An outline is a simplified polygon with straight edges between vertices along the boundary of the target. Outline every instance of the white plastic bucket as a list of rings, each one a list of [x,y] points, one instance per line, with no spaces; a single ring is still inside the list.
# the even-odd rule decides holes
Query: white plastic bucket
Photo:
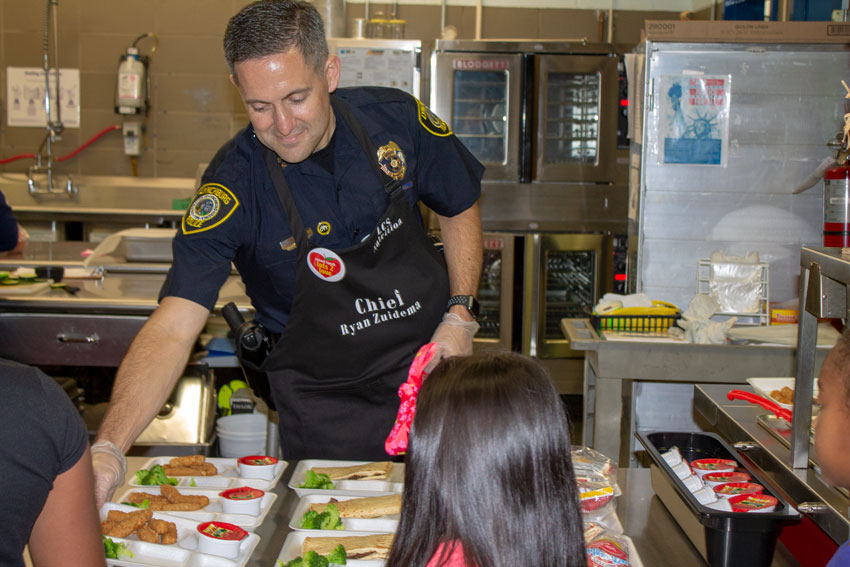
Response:
[[[264,431],[253,436],[245,436],[233,437],[226,434],[218,433],[219,448],[219,452],[222,457],[229,458],[236,458],[264,453],[266,446],[266,435]]]
[[[239,414],[218,418],[216,429],[219,442],[219,452],[222,457],[229,458],[236,458],[265,453],[268,422],[266,414],[255,413],[251,414]]]
[[[261,413],[237,414],[218,418],[216,425],[216,430],[221,433],[236,434],[245,434],[243,433],[254,434],[260,432],[265,433],[268,421],[266,415]]]

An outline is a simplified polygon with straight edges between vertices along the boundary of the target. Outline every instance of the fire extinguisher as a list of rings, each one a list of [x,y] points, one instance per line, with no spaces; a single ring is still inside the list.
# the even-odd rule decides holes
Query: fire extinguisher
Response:
[[[850,247],[850,167],[844,161],[843,164],[826,171],[824,175],[824,186],[823,209],[824,213],[823,242],[824,247]]]
[[[139,55],[137,47],[128,47],[126,53],[122,55],[119,63],[115,97],[115,112],[123,115],[146,114],[148,106],[147,58]]]

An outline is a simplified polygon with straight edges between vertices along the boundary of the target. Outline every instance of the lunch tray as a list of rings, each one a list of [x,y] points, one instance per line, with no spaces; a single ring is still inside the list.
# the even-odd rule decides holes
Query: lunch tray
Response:
[[[338,537],[340,532],[332,532],[312,533],[309,531],[296,531],[288,534],[285,539],[280,552],[277,558],[278,565],[286,563],[301,555],[302,543],[306,537]],[[628,543],[629,551],[629,567],[645,567],[631,538],[624,535],[620,534],[618,535]],[[360,559],[349,559],[345,562],[347,567],[382,567],[386,561],[382,559],[372,559],[368,560]],[[378,532],[360,532],[355,535],[372,535]]]
[[[113,541],[123,543],[134,556],[117,559],[106,559],[107,566],[130,567],[155,565],[161,567],[241,567],[245,565],[261,539],[257,534],[249,533],[241,543],[238,556],[234,559],[198,552],[198,541],[199,535],[197,531],[198,522],[154,511],[153,517],[175,523],[178,534],[178,543],[167,545],[143,542],[134,534],[127,538],[110,537]],[[108,502],[100,510],[101,520],[105,520],[109,510],[119,510],[125,512],[137,511],[135,507]]]
[[[315,530],[308,531],[299,531],[289,533],[285,539],[278,557],[279,564],[284,564],[300,556],[303,542],[306,537],[339,537],[343,535],[358,535],[360,536],[371,535],[382,532],[362,532],[354,534],[349,533],[333,532],[311,533]],[[346,564],[347,567],[381,567],[385,564],[385,559],[347,559]]]
[[[334,481],[334,489],[299,488],[305,481],[306,472],[314,467],[341,467],[365,464],[374,461],[351,461],[308,459],[298,462],[292,474],[288,486],[300,497],[310,494],[322,494],[332,496],[374,496],[381,495],[391,492],[402,492],[404,477],[404,464],[394,462],[386,479],[376,480],[340,480]]]
[[[376,518],[341,518],[344,530],[327,530],[305,529],[300,527],[301,518],[310,510],[310,505],[314,503],[325,503],[330,502],[332,496],[327,494],[311,494],[301,497],[291,518],[289,524],[290,529],[307,532],[329,534],[327,533],[351,535],[355,532],[382,533],[392,533],[396,531],[399,520],[398,514],[384,516]],[[332,497],[338,501],[345,501],[365,497],[363,495]]]
[[[215,476],[179,476],[171,477],[178,479],[177,488],[196,488],[210,490],[220,490],[248,486],[266,491],[270,491],[276,486],[289,463],[280,459],[276,465],[274,479],[268,480],[240,477],[236,468],[237,458],[206,458],[206,461],[216,466],[219,474]],[[166,465],[173,457],[155,457],[145,462],[139,469],[148,469],[156,465]],[[134,474],[128,485],[135,488],[157,489],[156,486],[139,484]]]
[[[265,492],[261,502],[259,515],[238,514],[224,513],[222,507],[221,498],[218,490],[209,490],[186,488],[180,487],[180,493],[186,495],[203,495],[208,497],[210,501],[206,507],[200,510],[190,511],[157,511],[156,513],[188,519],[199,523],[214,520],[234,524],[249,532],[255,531],[261,524],[279,495],[272,492]],[[113,499],[119,503],[128,501],[130,494],[134,492],[148,492],[152,494],[158,494],[158,488],[153,486],[146,486],[126,490],[120,497]]]
[[[760,473],[749,465],[748,461],[718,436],[711,433],[691,433],[669,432],[642,433],[637,432],[636,436],[652,461],[651,478],[653,490],[706,561],[712,567],[767,567],[771,565],[778,534],[785,523],[800,520],[800,514],[783,498],[771,489],[770,485]],[[773,512],[764,513],[719,511],[700,504],[663,458],[662,453],[669,451],[673,446],[678,448],[684,460],[689,463],[696,459],[707,458],[731,459],[752,476],[753,481],[764,486],[763,493],[773,496],[778,502]]]

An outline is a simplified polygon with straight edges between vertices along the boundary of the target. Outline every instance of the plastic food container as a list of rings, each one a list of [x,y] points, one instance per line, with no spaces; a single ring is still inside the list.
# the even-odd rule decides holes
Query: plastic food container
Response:
[[[731,482],[749,482],[752,478],[748,473],[737,471],[731,472],[708,473],[702,477],[702,481],[707,485],[712,487]]]
[[[738,467],[738,463],[730,459],[707,458],[703,459],[698,459],[691,462],[691,467],[695,474],[701,477],[707,474],[715,472],[732,472]]]
[[[722,484],[713,487],[713,490],[717,497],[728,498],[735,496],[761,493],[765,488],[761,485],[756,483],[744,482],[732,482],[728,483]]]
[[[773,512],[777,505],[778,501],[775,497],[764,494],[743,494],[729,498],[729,501],[732,508],[733,512],[758,513],[768,513]]]
[[[202,553],[211,554],[233,559],[239,555],[239,550],[242,540],[249,535],[246,531],[233,524],[216,521],[210,521],[201,523],[196,527],[199,534],[199,541],[198,550]]]
[[[662,432],[648,433],[638,432],[636,435],[652,462],[651,475],[653,490],[705,560],[712,567],[769,567],[772,561],[778,534],[785,523],[800,520],[800,514],[783,499],[774,494],[763,476],[717,435],[709,433]],[[676,475],[661,455],[674,446],[678,447],[684,459],[691,463],[704,459],[720,459],[735,462],[757,483],[765,487],[763,494],[776,500],[773,510],[760,513],[739,512],[726,508],[734,499],[761,498],[763,495],[741,495],[728,499],[721,499],[706,505],[701,504]],[[739,502],[738,509],[744,509]]]
[[[222,498],[221,503],[223,511],[229,514],[246,514],[256,516],[260,514],[262,500],[265,494],[262,490],[250,487],[241,487],[223,491],[218,494]]]
[[[255,478],[267,480],[273,479],[275,475],[278,459],[274,457],[261,455],[243,456],[237,460],[237,469],[240,476],[244,478]]]

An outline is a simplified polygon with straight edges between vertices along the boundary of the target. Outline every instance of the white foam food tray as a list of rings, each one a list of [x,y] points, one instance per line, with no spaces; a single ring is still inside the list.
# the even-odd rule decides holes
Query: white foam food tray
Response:
[[[329,534],[347,532],[392,533],[397,529],[399,518],[398,514],[384,516],[376,518],[341,518],[344,530],[326,530],[304,529],[299,526],[304,514],[310,510],[310,505],[314,503],[327,503],[333,498],[339,501],[344,501],[359,498],[368,497],[368,495],[344,496],[334,496],[326,494],[310,494],[300,498],[289,524],[290,529],[309,532]]]
[[[289,533],[284,541],[283,545],[277,559],[284,564],[302,555],[302,546],[303,542],[306,537],[338,537],[343,534],[336,532],[331,532],[311,533],[311,531],[298,531]],[[361,559],[348,559],[346,563],[346,567],[382,567],[386,561],[382,559],[373,559],[369,560]],[[368,533],[359,533],[355,535],[374,535],[375,531]]]
[[[277,484],[288,464],[286,461],[279,460],[275,467],[275,474],[272,480],[268,480],[240,477],[236,468],[237,458],[206,458],[206,461],[215,465],[219,474],[215,476],[174,476],[178,481],[177,488],[196,488],[208,490],[220,490],[248,486],[266,491],[273,489]],[[145,462],[141,468],[147,470],[156,465],[166,465],[173,457],[155,457]],[[138,484],[135,474],[127,485],[138,488],[153,488],[149,485]]]
[[[766,377],[762,378],[748,378],[747,381],[757,394],[770,400],[782,407],[789,410],[793,410],[793,405],[780,402],[771,396],[771,392],[775,390],[780,390],[784,387],[795,388],[795,378],[791,377]],[[817,378],[814,379],[814,386],[813,397],[818,396]]]
[[[238,526],[249,532],[255,531],[262,523],[277,498],[277,494],[266,491],[261,501],[259,515],[236,514],[224,513],[222,506],[222,499],[219,495],[220,490],[206,490],[180,487],[178,490],[185,495],[203,495],[208,497],[210,501],[208,505],[202,509],[193,511],[158,511],[157,513],[189,519],[199,523],[214,520],[230,523]],[[131,493],[136,492],[146,492],[151,494],[158,495],[159,491],[158,487],[152,486],[145,486],[126,490],[119,497],[114,499],[117,503],[128,501]]]
[[[394,462],[386,479],[376,480],[334,480],[334,489],[322,490],[324,489],[299,488],[305,481],[306,472],[314,467],[340,467],[365,464],[371,461],[351,461],[308,459],[299,462],[293,472],[288,485],[300,497],[310,494],[324,494],[337,496],[354,495],[364,496],[384,494],[390,492],[402,492],[404,477],[404,464]]]
[[[238,567],[244,566],[259,542],[260,538],[257,534],[249,533],[241,543],[238,556],[234,559],[198,552],[198,540],[200,536],[197,531],[198,522],[161,513],[155,511],[152,517],[175,523],[178,534],[177,543],[169,545],[142,542],[135,533],[127,538],[110,537],[113,541],[122,542],[135,556],[106,560],[108,565],[123,567],[147,566],[166,567]],[[125,512],[131,512],[139,509],[129,506],[108,502],[103,505],[100,511],[101,520],[105,520],[109,510],[119,510]]]
[[[305,531],[297,531],[287,535],[277,559],[283,564],[296,558],[301,555],[302,543],[306,537],[333,537],[340,534],[327,532],[316,534]],[[644,567],[633,541],[629,536],[621,536],[627,541],[629,549],[629,563],[630,567]],[[382,567],[386,560],[365,560],[349,559],[346,563],[347,567]],[[371,535],[366,533],[360,533],[356,535]]]

